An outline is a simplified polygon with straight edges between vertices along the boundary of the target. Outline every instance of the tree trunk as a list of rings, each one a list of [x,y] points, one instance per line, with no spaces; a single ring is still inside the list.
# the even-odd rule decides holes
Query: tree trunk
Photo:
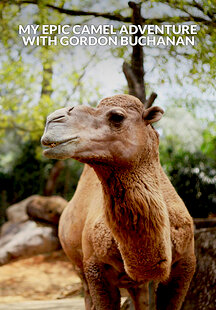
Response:
[[[216,227],[216,217],[214,218],[196,218],[192,219],[194,220],[194,223],[196,227],[196,229],[205,228],[207,228]]]
[[[55,190],[56,184],[56,182],[61,172],[65,165],[63,161],[57,161],[52,168],[49,176],[44,190],[44,194],[45,196],[49,196],[53,194]]]
[[[153,103],[157,96],[157,93],[152,93],[148,99],[146,99],[145,79],[144,78],[145,74],[144,69],[144,58],[143,47],[137,43],[135,46],[133,46],[131,58],[131,65],[126,62],[123,63],[123,71],[125,75],[128,85],[129,90],[129,94],[130,94],[139,98],[146,108],[150,107]],[[141,3],[129,2],[128,4],[132,11],[131,23],[135,25],[142,25],[143,19],[141,13]],[[135,41],[136,37],[139,38],[142,36],[139,30],[136,34],[132,35],[133,42]]]
[[[53,92],[52,86],[53,64],[53,59],[49,58],[48,57],[48,62],[46,55],[48,47],[44,46],[42,50],[42,59],[43,71],[42,80],[41,95],[41,99],[43,99],[43,96],[47,96],[51,97],[51,96]],[[51,170],[46,184],[44,190],[44,194],[45,196],[49,196],[53,194],[54,193],[58,177],[59,177],[60,173],[64,167],[64,163],[63,161],[59,161],[54,164],[54,165]],[[43,100],[42,103],[44,104]]]

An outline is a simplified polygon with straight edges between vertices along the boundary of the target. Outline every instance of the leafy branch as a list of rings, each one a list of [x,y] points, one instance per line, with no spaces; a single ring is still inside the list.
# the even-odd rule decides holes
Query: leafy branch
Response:
[[[189,5],[192,8],[196,8],[200,10],[204,16],[198,16],[195,14],[189,13],[185,11],[184,7],[178,5],[178,1],[174,5],[170,0],[166,0],[164,3],[169,5],[170,7],[175,8],[180,10],[184,13],[187,13],[187,16],[173,16],[175,17],[166,16],[159,18],[146,18],[142,17],[142,23],[151,24],[158,24],[166,22],[173,23],[177,23],[176,22],[180,23],[191,22],[201,23],[210,26],[216,26],[216,21],[215,14],[208,12],[206,13],[202,7],[195,1]],[[131,17],[126,15],[126,17],[119,13],[102,12],[88,11],[69,9],[64,8],[49,4],[44,4],[44,6],[51,9],[70,16],[89,16],[100,17],[115,21],[127,23],[131,23]],[[15,3],[19,5],[26,4],[33,4],[38,5],[39,3],[38,1],[24,0],[18,1]]]

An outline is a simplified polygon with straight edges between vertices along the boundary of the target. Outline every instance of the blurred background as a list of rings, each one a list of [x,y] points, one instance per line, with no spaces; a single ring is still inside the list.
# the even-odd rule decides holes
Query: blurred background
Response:
[[[43,157],[40,139],[43,132],[46,116],[58,108],[81,104],[96,106],[101,99],[115,94],[133,92],[130,87],[130,79],[127,75],[127,69],[133,67],[135,49],[130,46],[24,46],[18,31],[18,25],[37,24],[50,24],[87,25],[112,24],[117,30],[124,24],[139,23],[134,14],[139,13],[138,19],[142,17],[142,24],[197,24],[198,33],[195,37],[195,46],[146,46],[138,50],[142,58],[139,63],[144,68],[143,85],[143,103],[147,106],[153,104],[161,106],[165,111],[164,118],[155,126],[160,134],[160,153],[161,163],[177,191],[184,201],[191,215],[195,218],[214,218],[216,214],[216,121],[216,5],[214,0],[151,0],[129,4],[122,0],[97,1],[99,0],[11,1],[2,0],[0,4],[0,225],[8,221],[7,208],[33,195],[41,195],[46,197],[57,195],[68,201],[72,199],[83,165],[73,160],[61,161],[49,160]]]

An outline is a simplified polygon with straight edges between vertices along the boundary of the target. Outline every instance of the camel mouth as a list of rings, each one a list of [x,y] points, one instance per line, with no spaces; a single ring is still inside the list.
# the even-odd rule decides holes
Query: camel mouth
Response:
[[[78,136],[76,136],[65,140],[59,141],[51,141],[47,142],[46,140],[46,142],[42,140],[42,144],[45,148],[46,147],[45,151],[51,149],[55,148],[61,145],[65,145],[72,142],[76,141],[78,138]]]

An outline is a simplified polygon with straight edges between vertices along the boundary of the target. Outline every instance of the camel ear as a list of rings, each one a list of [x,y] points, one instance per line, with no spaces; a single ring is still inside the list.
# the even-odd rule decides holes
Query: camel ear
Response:
[[[143,120],[145,121],[146,125],[151,124],[160,120],[164,112],[161,108],[157,106],[152,106],[154,107],[151,107],[145,110],[144,111],[142,115]]]

